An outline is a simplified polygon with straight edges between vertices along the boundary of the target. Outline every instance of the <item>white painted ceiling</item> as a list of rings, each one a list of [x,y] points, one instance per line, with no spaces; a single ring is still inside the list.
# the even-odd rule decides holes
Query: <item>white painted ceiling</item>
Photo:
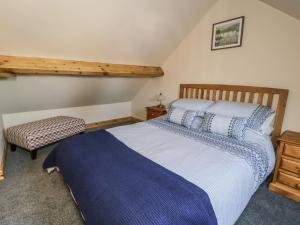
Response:
[[[161,65],[164,61],[216,0],[20,0],[0,0],[0,54],[5,55],[31,56],[67,59],[99,61],[103,62],[145,65]],[[138,91],[148,79],[124,78],[85,78],[63,77],[45,77],[25,76],[6,80],[0,79],[0,113],[17,112],[101,104],[128,101],[132,100]]]
[[[266,3],[273,7],[274,7],[289,15],[294,17],[299,20],[300,20],[300,0],[259,0]]]
[[[0,42],[0,50],[1,54],[32,56],[68,58],[73,59],[101,60],[107,62],[143,64],[150,65],[161,65],[170,53],[203,15],[215,0],[21,0],[0,0],[0,25],[1,29]]]

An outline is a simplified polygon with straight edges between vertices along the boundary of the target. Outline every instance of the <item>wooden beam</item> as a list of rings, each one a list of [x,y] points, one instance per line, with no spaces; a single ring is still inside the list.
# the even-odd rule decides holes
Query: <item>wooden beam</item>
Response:
[[[0,55],[0,74],[6,74],[8,77],[8,74],[29,75],[60,75],[83,76],[89,76],[112,77],[156,77],[163,76],[164,73],[161,67],[143,66],[134,65],[112,64],[107,63],[91,62],[68,60],[53,59],[41,58],[29,57],[7,56]]]
[[[2,72],[0,72],[0,78],[6,78],[15,77],[16,75],[12,73]]]

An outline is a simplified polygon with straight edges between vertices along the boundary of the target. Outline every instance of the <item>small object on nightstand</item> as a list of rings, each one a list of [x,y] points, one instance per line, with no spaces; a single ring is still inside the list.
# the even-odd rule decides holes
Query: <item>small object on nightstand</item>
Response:
[[[166,109],[164,105],[160,105],[158,106],[146,107],[147,113],[147,120],[153,119],[157,117],[159,117],[166,114],[167,113]]]
[[[277,156],[276,163],[273,180],[269,185],[269,189],[273,191],[281,194],[296,201],[300,202],[300,133],[289,131],[285,131],[279,139],[280,143],[277,152]]]
[[[159,103],[158,107],[162,107],[161,108],[165,106],[163,105],[162,104],[163,100],[164,102],[164,97],[162,93],[161,93],[157,96],[157,100]]]

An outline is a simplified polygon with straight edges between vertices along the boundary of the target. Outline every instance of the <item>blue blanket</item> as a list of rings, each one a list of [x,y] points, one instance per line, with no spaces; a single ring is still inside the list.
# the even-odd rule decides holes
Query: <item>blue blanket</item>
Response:
[[[64,141],[53,150],[44,161],[43,168],[58,167],[66,182],[71,189],[78,205],[85,219],[86,225],[212,225],[217,224],[217,220],[207,193],[200,188],[172,172],[157,164],[134,151],[121,142],[111,134],[105,130],[101,130],[69,138]]]

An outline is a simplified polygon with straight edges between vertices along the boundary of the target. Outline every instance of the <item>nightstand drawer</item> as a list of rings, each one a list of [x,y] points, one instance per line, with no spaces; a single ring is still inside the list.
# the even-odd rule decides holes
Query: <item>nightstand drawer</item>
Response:
[[[280,171],[279,170],[278,181],[281,183],[296,189],[300,191],[300,178],[289,175]]]
[[[148,119],[152,119],[160,116],[164,114],[158,112],[152,111],[150,111],[147,113],[147,117]]]
[[[146,107],[147,111],[147,120],[153,119],[161,116],[166,114],[167,112],[166,113],[166,109],[163,105],[163,107],[155,106],[151,106],[153,107]]]
[[[283,169],[297,174],[300,175],[300,162],[298,162],[284,158],[282,158],[281,165],[280,167]]]
[[[283,154],[285,155],[293,157],[300,159],[300,146],[291,145],[287,144],[286,143],[284,149]]]

